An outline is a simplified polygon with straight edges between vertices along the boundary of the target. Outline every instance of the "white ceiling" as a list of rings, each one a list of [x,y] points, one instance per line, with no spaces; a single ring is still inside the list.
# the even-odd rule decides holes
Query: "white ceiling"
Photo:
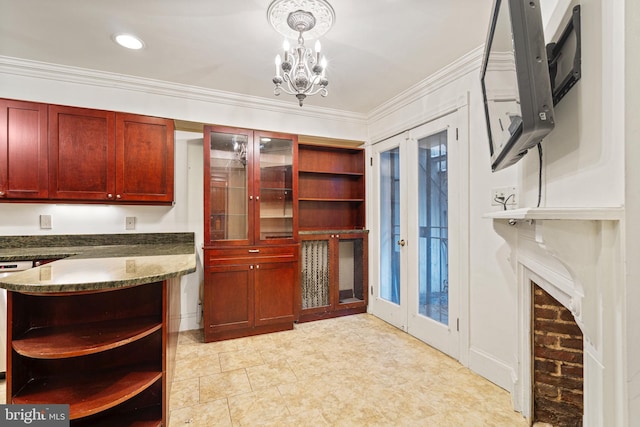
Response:
[[[267,23],[266,12],[271,0],[0,0],[0,55],[148,78],[273,99],[274,56],[282,46],[282,37]],[[329,0],[336,13],[336,25],[321,39],[328,62],[329,95],[324,99],[317,95],[306,99],[305,104],[366,114],[376,107],[484,43],[493,0]],[[140,51],[130,51],[116,45],[111,39],[112,34],[121,32],[134,33],[144,40],[146,47]],[[279,99],[295,105],[297,101],[294,96],[282,94]]]

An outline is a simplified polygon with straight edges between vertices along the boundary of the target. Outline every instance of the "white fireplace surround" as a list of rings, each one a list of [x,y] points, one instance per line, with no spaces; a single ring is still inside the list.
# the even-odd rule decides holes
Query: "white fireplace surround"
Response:
[[[624,370],[625,350],[623,343],[625,307],[623,277],[621,230],[623,214],[623,208],[526,208],[492,213],[484,216],[493,219],[494,229],[507,242],[511,250],[510,263],[517,283],[518,315],[518,369],[514,380],[513,399],[514,407],[530,419],[532,414],[531,289],[532,280],[571,311],[584,336],[584,426],[619,425],[625,399],[626,379]]]

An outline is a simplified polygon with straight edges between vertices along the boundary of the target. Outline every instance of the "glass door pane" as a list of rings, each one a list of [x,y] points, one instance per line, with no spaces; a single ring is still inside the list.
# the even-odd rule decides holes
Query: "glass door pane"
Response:
[[[446,325],[448,324],[449,277],[448,272],[448,169],[447,130],[418,140],[418,215],[419,237],[419,314],[430,318]]]
[[[400,304],[400,247],[399,243],[400,237],[400,149],[397,147],[390,150],[380,153],[380,245],[380,298],[395,304]]]
[[[249,236],[248,190],[249,176],[249,168],[246,163],[249,155],[250,140],[249,135],[211,132],[209,153],[210,157],[210,201],[209,205],[210,225],[210,240],[248,240]]]
[[[256,135],[256,144],[259,144],[259,198],[259,240],[280,239],[291,239],[293,235],[293,140]]]

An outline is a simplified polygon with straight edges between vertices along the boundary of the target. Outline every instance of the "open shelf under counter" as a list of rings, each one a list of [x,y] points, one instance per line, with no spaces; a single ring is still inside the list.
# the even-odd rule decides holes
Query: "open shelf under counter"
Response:
[[[76,376],[72,377],[44,377],[36,379],[30,382],[15,395],[12,400],[12,404],[66,404],[70,403],[70,416],[71,420],[87,417],[109,409],[128,400],[144,391],[162,379],[163,372],[131,369],[113,370],[92,373],[83,377]]]
[[[90,417],[83,419],[76,420],[73,427],[109,427],[118,426],[141,427],[163,427],[161,416],[161,407],[157,405],[149,407],[138,408],[127,413],[123,413],[115,412],[108,416],[97,419]]]
[[[163,324],[157,318],[153,316],[142,319],[135,319],[135,323],[130,319],[123,319],[89,323],[78,325],[73,325],[37,328],[30,330],[21,337],[13,340],[12,347],[19,355],[37,359],[53,359],[73,357],[97,353],[125,345],[145,337],[161,329]]]

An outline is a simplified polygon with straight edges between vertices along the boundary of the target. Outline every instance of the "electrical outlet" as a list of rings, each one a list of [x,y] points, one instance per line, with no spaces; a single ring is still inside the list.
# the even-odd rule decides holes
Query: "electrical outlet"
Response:
[[[52,222],[51,215],[40,215],[39,217],[40,225],[40,229],[52,229]]]
[[[496,188],[492,189],[491,196],[491,202],[492,206],[503,206],[505,205],[514,207],[518,205],[519,199],[517,188],[518,187],[513,186],[509,187],[504,187]]]
[[[125,229],[128,230],[135,230],[136,217],[126,217],[125,220]]]

